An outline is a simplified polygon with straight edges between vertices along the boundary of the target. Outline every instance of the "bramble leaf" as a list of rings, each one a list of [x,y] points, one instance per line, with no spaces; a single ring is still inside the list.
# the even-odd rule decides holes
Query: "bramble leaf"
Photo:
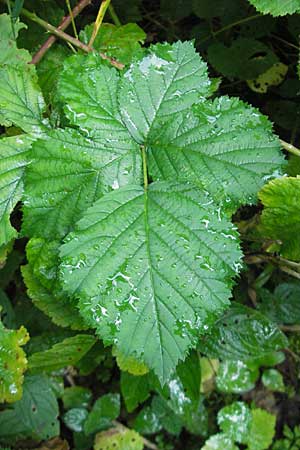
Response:
[[[296,261],[300,261],[300,223],[298,211],[298,201],[300,194],[300,178],[284,177],[272,181],[263,188],[259,193],[259,197],[264,206],[261,218],[261,230],[265,237],[275,240],[279,240],[281,243],[280,251],[283,256]]]
[[[300,4],[299,0],[249,0],[252,5],[260,12],[264,14],[270,14],[274,16],[282,16],[288,14],[292,14],[300,11]]]
[[[186,114],[175,115],[165,126],[153,133],[149,145],[149,171],[154,180],[169,179],[175,179],[192,183],[200,186],[210,192],[217,201],[224,201],[224,206],[234,210],[242,204],[254,203],[257,198],[257,192],[270,174],[277,174],[284,161],[280,151],[280,143],[273,134],[270,122],[255,109],[236,99],[231,99],[227,97],[220,97],[213,101],[206,101],[194,107],[194,114],[190,111]]]
[[[25,345],[29,338],[27,331],[23,326],[18,330],[7,330],[0,320],[0,403],[5,402],[14,402],[20,399],[22,395],[23,374],[27,366],[27,361],[25,353],[22,349],[21,346]]]
[[[32,141],[30,138],[24,135],[11,137],[0,139],[0,247],[9,243],[13,238],[17,236],[17,232],[12,226],[10,222],[10,215],[17,203],[21,199],[23,192],[23,182],[24,172],[28,162],[29,151]]]
[[[89,350],[94,345],[96,341],[94,336],[86,334],[78,334],[78,335],[67,338],[60,342],[54,345],[50,349],[32,354],[28,360],[28,367],[32,373],[47,372],[51,372],[69,366],[76,364]]]
[[[188,186],[168,183],[153,183],[145,193],[141,187],[133,186],[122,188],[104,196],[85,213],[75,232],[69,235],[61,253],[63,259],[62,270],[65,287],[71,293],[80,298],[81,313],[107,342],[117,341],[117,346],[124,355],[140,358],[155,371],[161,380],[165,380],[201,333],[227,305],[231,283],[230,279],[235,273],[235,265],[240,257],[236,233],[233,226],[219,215],[204,193]]]

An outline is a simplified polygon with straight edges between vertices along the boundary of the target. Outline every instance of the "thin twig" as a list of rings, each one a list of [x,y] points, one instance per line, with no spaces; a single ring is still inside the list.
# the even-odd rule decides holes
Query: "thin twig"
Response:
[[[210,36],[206,36],[201,42],[202,43],[206,42],[208,40],[212,37],[214,37],[222,33],[223,32],[228,30],[236,26],[250,21],[263,16],[262,14],[255,14],[257,15],[249,16],[247,17],[229,24],[218,30],[214,32],[213,30],[212,33]]]
[[[76,26],[70,3],[70,0],[65,0],[66,2],[69,14],[69,15],[71,18],[72,26],[74,34],[74,35],[78,40],[79,38],[77,31]]]
[[[280,327],[279,327],[282,331],[293,332],[300,332],[300,325],[296,324],[292,325],[280,325]]]
[[[90,46],[88,47],[92,47],[99,30],[100,27],[102,23],[104,16],[109,5],[111,0],[103,0],[100,6],[95,23],[94,24],[93,31],[88,45]]]
[[[300,150],[297,148],[292,144],[286,142],[282,140],[280,140],[281,144],[285,150],[292,154],[293,154],[300,157]]]
[[[56,41],[56,36],[52,35],[44,43],[33,57],[31,61],[32,64],[37,64]],[[82,0],[73,8],[72,12],[73,18],[74,18],[79,15],[82,10],[91,3],[91,0]],[[72,20],[71,16],[69,15],[65,17],[64,17],[62,21],[58,27],[56,27],[60,30],[64,31],[70,24]]]
[[[111,2],[108,7],[108,10],[111,18],[114,23],[117,27],[120,27],[122,24],[118,16],[115,11],[114,7],[113,6]]]

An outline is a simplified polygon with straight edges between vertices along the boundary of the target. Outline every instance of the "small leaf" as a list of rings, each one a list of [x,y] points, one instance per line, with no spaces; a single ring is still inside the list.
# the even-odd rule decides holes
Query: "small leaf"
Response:
[[[298,205],[297,200],[300,195],[300,178],[284,177],[272,181],[263,188],[259,193],[259,197],[263,204],[264,208],[261,218],[261,231],[265,237],[275,240],[279,240],[282,243],[280,248],[282,256],[296,261],[300,261],[300,222],[298,212]]]
[[[200,449],[203,450],[238,450],[238,447],[234,445],[234,442],[225,434],[220,434],[222,433],[211,436],[207,441],[206,441],[204,446]]]
[[[22,399],[16,402],[12,405],[12,409],[6,409],[0,413],[0,438],[5,439],[12,439],[30,437],[36,440],[44,440],[59,435],[59,426],[58,415],[59,413],[57,400],[51,388],[50,382],[46,377],[38,375],[26,377],[24,382]]]
[[[65,409],[80,408],[87,408],[92,397],[92,392],[87,388],[80,386],[70,386],[72,387],[65,388],[63,394],[62,398],[63,404]]]
[[[25,353],[21,347],[25,345],[29,339],[29,336],[26,329],[22,326],[19,330],[9,330],[5,328],[1,321],[0,323],[0,403],[5,402],[14,402],[20,399],[22,395],[23,374],[27,366],[27,361]]]
[[[10,220],[10,215],[13,209],[21,198],[23,193],[23,182],[24,172],[28,162],[29,150],[33,140],[23,134],[19,136],[4,138],[0,140],[0,190],[1,194],[0,207],[0,247],[7,244],[18,235],[16,231],[11,225]]]
[[[247,440],[250,427],[251,419],[251,411],[245,403],[241,402],[235,402],[221,409],[218,413],[218,423],[222,431],[229,437],[234,441],[241,443],[245,443]]]
[[[248,85],[254,92],[263,93],[267,92],[269,86],[276,86],[280,84],[284,79],[286,75],[288,70],[288,66],[280,62],[275,64],[265,72],[259,75],[256,79],[252,80],[247,80]]]
[[[125,64],[129,64],[133,59],[137,59],[143,55],[143,50],[140,45],[145,41],[146,34],[136,23],[128,23],[125,25],[118,27],[109,23],[103,23],[101,26],[92,47],[99,52],[103,52],[109,56],[114,58]],[[88,45],[93,30],[94,24],[88,24],[80,33],[81,41]]]
[[[279,371],[275,369],[268,369],[263,372],[262,377],[262,381],[265,387],[270,390],[272,391],[279,392],[285,392],[285,388],[284,384],[283,377]]]
[[[83,408],[75,407],[71,409],[70,409],[64,414],[63,419],[64,422],[67,427],[71,430],[76,432],[80,432],[83,431],[84,424],[87,417],[89,413],[88,413],[87,409]]]
[[[262,409],[252,409],[252,418],[249,432],[248,436],[247,443],[249,450],[263,450],[268,449],[272,442],[272,440],[275,434],[275,430],[276,416],[273,415]]]
[[[121,430],[113,428],[113,429],[97,434],[95,439],[94,450],[143,450],[144,446],[143,438],[136,432],[132,430],[127,429]]]
[[[0,17],[0,66],[7,64],[7,65],[14,66],[22,65],[27,64],[31,60],[31,56],[29,52],[23,49],[18,49],[16,45],[16,41],[15,37],[17,38],[19,31],[27,27],[26,25],[18,20],[14,21],[13,24],[15,36],[14,37],[12,26],[12,20],[9,14],[1,14]]]
[[[144,402],[148,398],[150,394],[150,388],[147,375],[141,376],[135,376],[130,374],[126,372],[121,372],[121,392],[128,412],[134,411],[139,404]]]
[[[94,403],[93,407],[86,420],[84,424],[84,430],[86,434],[91,434],[95,432],[105,430],[111,426],[111,422],[119,416],[120,412],[120,398],[119,394],[106,394],[101,397]]]
[[[30,356],[28,361],[30,370],[34,373],[55,371],[62,368],[73,365],[82,358],[95,343],[96,341],[95,336],[84,334],[77,335],[63,340],[63,341],[56,344],[48,350],[35,353]]]
[[[273,293],[272,293],[265,289],[260,289],[258,292],[261,301],[258,305],[259,310],[273,321],[279,324],[296,324],[300,323],[300,305],[299,301],[300,293],[300,283],[295,280],[294,282],[284,283],[277,285]]]
[[[282,16],[288,14],[292,14],[296,12],[300,12],[300,5],[299,0],[249,0],[252,5],[260,12],[264,14],[270,14],[274,16]]]
[[[221,392],[236,393],[236,394],[241,393],[247,392],[254,388],[259,375],[257,368],[250,370],[248,366],[244,362],[240,361],[225,361],[220,364],[217,375],[216,379],[216,383],[217,387]]]
[[[287,347],[288,343],[286,336],[280,331],[278,327],[262,314],[250,308],[244,306],[237,303],[233,303],[230,309],[216,323],[211,329],[210,334],[204,341],[204,348],[200,345],[201,350],[210,356],[230,360],[243,360],[241,361],[255,360],[272,354],[273,352]]]
[[[67,242],[62,248],[62,272],[66,290],[81,298],[80,305],[81,313],[105,340],[115,339],[122,354],[142,360],[149,368],[153,368],[161,381],[165,381],[201,333],[227,305],[230,292],[231,278],[235,273],[235,265],[241,256],[234,227],[220,216],[205,194],[193,187],[168,183],[152,183],[146,193],[139,185],[121,188],[103,197],[90,208],[78,224],[76,231],[67,237]],[[168,259],[163,258],[168,253]]]

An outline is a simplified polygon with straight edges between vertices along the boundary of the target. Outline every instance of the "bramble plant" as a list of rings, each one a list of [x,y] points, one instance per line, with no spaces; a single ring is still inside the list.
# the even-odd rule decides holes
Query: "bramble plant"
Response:
[[[236,96],[218,95],[220,79],[208,76],[208,68],[191,39],[171,38],[172,43],[160,42],[145,45],[146,34],[136,23],[121,24],[118,15],[139,14],[139,2],[132,2],[124,14],[118,2],[102,1],[94,24],[84,22],[79,34],[74,19],[91,2],[83,0],[76,6],[66,2],[68,16],[64,18],[61,6],[49,0],[49,14],[62,23],[57,28],[16,1],[0,17],[0,122],[3,128],[0,146],[0,279],[0,402],[6,402],[0,413],[0,443],[17,448],[20,443],[47,441],[56,448],[137,450],[185,448],[180,432],[189,433],[189,449],[238,449],[241,444],[252,450],[270,449],[275,435],[276,409],[259,402],[259,389],[265,389],[269,397],[293,395],[277,365],[285,363],[285,348],[298,363],[298,342],[283,333],[299,331],[300,316],[298,299],[300,271],[298,199],[300,180],[281,148],[299,158],[300,152],[294,145],[279,140],[268,117]],[[277,88],[288,74],[288,68],[265,42],[260,42],[254,53],[255,38],[239,35],[235,41],[217,40],[207,47],[208,62],[234,84],[243,82],[254,95],[265,95],[270,87]],[[199,18],[219,17],[227,2],[220,0],[214,5],[193,1],[173,23],[192,14]],[[257,10],[277,16],[300,12],[299,2],[250,1]],[[53,34],[39,50],[32,31],[37,25]],[[257,14],[225,24],[215,35],[257,18]],[[71,444],[60,429],[59,416],[72,435]],[[58,37],[72,46],[57,45],[48,50]],[[102,22],[107,10],[115,24]],[[71,23],[75,37],[63,31]],[[251,398],[235,398],[247,392],[255,392]],[[18,15],[29,21],[27,30]],[[274,447],[290,438],[287,433]],[[169,9],[162,1],[162,15]],[[221,400],[214,398],[215,387]],[[263,212],[256,206],[261,201]]]

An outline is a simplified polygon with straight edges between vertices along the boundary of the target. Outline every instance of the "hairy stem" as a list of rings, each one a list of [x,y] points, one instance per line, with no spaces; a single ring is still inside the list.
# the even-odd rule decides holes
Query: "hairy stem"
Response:
[[[104,16],[109,5],[111,0],[103,0],[100,6],[97,16],[94,26],[92,34],[88,45],[90,46],[88,47],[92,47],[93,44],[98,33],[100,27],[102,23]]]
[[[144,185],[144,189],[147,190],[148,186],[148,177],[147,164],[147,160],[145,148],[142,144],[141,146],[142,156],[143,165],[143,169]]]
[[[31,61],[32,64],[37,64],[56,41],[56,36],[52,35],[44,43],[33,57]],[[82,0],[73,8],[72,13],[73,19],[80,14],[81,11],[87,6],[91,3],[91,0]],[[70,24],[72,20],[71,16],[69,15],[65,17],[64,17],[62,21],[58,27],[57,26],[58,30],[60,30],[64,31]]]
[[[286,142],[282,140],[280,140],[281,144],[284,149],[290,153],[300,157],[300,150],[297,148],[292,144]]]
[[[117,14],[116,13],[114,8],[112,4],[110,3],[108,7],[108,10],[111,18],[114,23],[117,27],[120,27],[122,25],[120,20]]]

